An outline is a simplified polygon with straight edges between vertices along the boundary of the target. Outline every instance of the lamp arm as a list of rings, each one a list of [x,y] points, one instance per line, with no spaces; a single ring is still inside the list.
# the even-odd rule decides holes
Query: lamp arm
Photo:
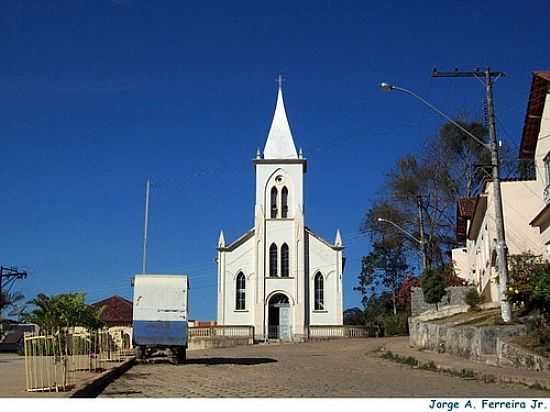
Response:
[[[432,110],[440,115],[450,122],[473,139],[479,144],[488,150],[491,150],[491,147],[480,139],[467,130],[458,123],[436,107],[420,96],[413,92],[407,89],[396,86],[392,86],[392,89],[404,92],[414,97],[420,101]]]

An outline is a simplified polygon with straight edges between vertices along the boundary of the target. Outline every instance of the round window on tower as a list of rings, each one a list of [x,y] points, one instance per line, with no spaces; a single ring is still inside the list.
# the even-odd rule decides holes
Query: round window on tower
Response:
[[[284,181],[284,179],[282,175],[278,175],[275,179],[276,183],[278,184],[282,184]]]

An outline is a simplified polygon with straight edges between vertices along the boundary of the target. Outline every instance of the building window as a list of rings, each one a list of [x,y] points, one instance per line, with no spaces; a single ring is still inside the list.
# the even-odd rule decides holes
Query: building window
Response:
[[[289,277],[289,249],[288,244],[284,243],[281,248],[281,276],[284,277]]]
[[[244,275],[241,271],[237,276],[236,283],[236,310],[245,310],[246,288],[246,280]]]
[[[546,186],[550,185],[550,153],[549,153],[544,157],[543,161],[544,163],[545,179],[545,184]]]
[[[286,186],[284,187],[283,187],[281,195],[282,203],[282,218],[287,218],[288,216],[288,190]]]
[[[315,276],[315,283],[314,281],[315,289],[315,298],[314,309],[317,310],[323,310],[325,309],[324,300],[324,280],[322,275],[319,271]]]
[[[278,210],[277,209],[277,201],[278,191],[276,187],[273,187],[271,190],[271,218],[276,218]]]
[[[270,276],[277,276],[277,253],[278,253],[276,244],[274,242],[270,247],[269,254],[270,258],[269,259],[269,272]]]

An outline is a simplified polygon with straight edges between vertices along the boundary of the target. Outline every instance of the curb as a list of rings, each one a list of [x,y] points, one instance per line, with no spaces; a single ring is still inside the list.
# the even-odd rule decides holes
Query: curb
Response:
[[[128,359],[121,364],[102,373],[82,383],[74,390],[67,395],[68,398],[95,398],[111,383],[132,367],[136,361],[135,357]]]
[[[473,379],[486,383],[493,383],[516,384],[522,385],[527,387],[546,391],[550,391],[550,379],[546,376],[532,377],[505,374],[499,375],[484,372],[478,368],[470,370],[473,372]],[[437,370],[431,370],[434,372],[444,373],[457,376],[461,371],[451,366],[449,366],[439,362],[434,362]],[[384,350],[382,353],[392,352],[404,358],[408,356],[403,355],[396,351]],[[430,361],[427,362],[414,358],[421,363],[429,363]],[[416,367],[408,365],[414,369]]]

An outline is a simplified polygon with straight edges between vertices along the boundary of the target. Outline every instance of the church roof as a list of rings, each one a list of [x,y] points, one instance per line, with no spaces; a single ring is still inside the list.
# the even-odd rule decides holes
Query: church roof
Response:
[[[340,250],[344,248],[341,244],[342,240],[341,241],[341,236],[339,236],[339,230],[337,236],[340,237],[340,245],[334,244],[332,244],[328,241],[323,238],[319,235],[315,233],[310,229],[306,226],[305,229],[306,233],[307,233],[314,237],[329,247],[336,250]]]
[[[229,244],[228,244],[224,246],[218,246],[218,250],[223,251],[228,251],[234,249],[254,235],[255,231],[255,228],[251,228],[250,230],[246,232],[237,239]]]
[[[276,106],[271,126],[264,149],[264,159],[297,159],[298,156],[290,128],[285,109],[282,88],[280,82],[279,84],[278,93]]]

